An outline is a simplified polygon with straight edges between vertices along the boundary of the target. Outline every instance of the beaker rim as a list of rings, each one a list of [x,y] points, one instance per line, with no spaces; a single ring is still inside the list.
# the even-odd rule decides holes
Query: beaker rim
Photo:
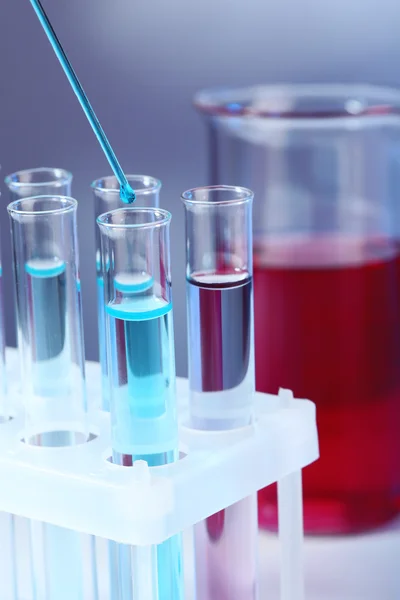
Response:
[[[310,120],[355,119],[377,117],[381,118],[390,117],[400,118],[400,89],[363,84],[325,83],[318,84],[306,83],[304,84],[285,84],[257,85],[239,88],[218,88],[201,90],[194,97],[194,105],[200,112],[209,116],[222,117],[258,117],[272,122],[286,120],[292,122]]]
[[[7,187],[17,189],[23,187],[31,187],[50,186],[59,187],[71,183],[73,177],[72,173],[62,168],[44,167],[39,167],[37,168],[20,170],[6,176],[5,181]],[[39,181],[24,180],[24,177],[35,176],[41,173],[47,176]]]
[[[78,204],[77,200],[69,196],[47,195],[37,195],[18,199],[12,202],[7,206],[7,210],[10,215],[31,216],[42,216],[68,213],[76,210]],[[42,209],[38,208],[33,209],[29,207],[40,201],[45,201],[46,208]],[[48,203],[56,205],[53,208],[48,208]]]
[[[205,206],[237,205],[247,203],[253,201],[254,193],[250,189],[239,186],[219,185],[212,186],[202,186],[190,189],[182,193],[181,198],[184,204],[196,206],[200,205]],[[218,195],[218,199],[209,199],[212,194]],[[221,197],[220,199],[221,193],[228,196],[227,199]]]
[[[97,217],[96,222],[100,227],[110,229],[148,229],[160,227],[170,223],[172,216],[170,212],[164,209],[152,207],[123,207],[103,213]],[[156,217],[156,220],[152,220],[141,222],[110,222],[109,219],[117,218],[123,215],[132,217],[141,213],[150,216]]]
[[[126,174],[126,179],[133,189],[141,195],[151,194],[160,190],[162,186],[162,182],[158,179],[152,176],[136,174]],[[113,174],[93,180],[90,187],[95,191],[101,193],[120,194],[120,187],[117,178]],[[115,184],[115,187],[108,187],[107,184]],[[142,183],[142,186],[138,186]]]

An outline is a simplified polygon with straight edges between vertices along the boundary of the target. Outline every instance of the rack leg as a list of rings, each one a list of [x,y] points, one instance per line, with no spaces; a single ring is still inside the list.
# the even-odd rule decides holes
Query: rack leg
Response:
[[[301,471],[297,471],[286,476],[278,482],[279,533],[281,554],[280,573],[280,600],[304,600],[303,542],[304,538],[303,523],[302,475]]]

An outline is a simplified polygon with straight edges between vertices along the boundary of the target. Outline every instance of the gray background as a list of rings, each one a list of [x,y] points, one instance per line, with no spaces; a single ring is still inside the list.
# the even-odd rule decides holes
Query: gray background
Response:
[[[42,0],[126,172],[151,174],[163,180],[161,204],[173,212],[172,249],[177,365],[179,374],[186,373],[186,342],[184,264],[184,225],[179,196],[184,189],[206,183],[206,162],[205,131],[200,118],[191,107],[191,98],[198,88],[223,85],[243,85],[262,82],[341,81],[400,85],[400,68],[397,60],[400,50],[400,3],[396,0],[205,0],[195,2],[188,0]],[[3,176],[18,169],[45,166],[63,167],[74,173],[73,195],[79,200],[79,233],[87,358],[97,358],[97,333],[95,295],[93,206],[89,185],[92,180],[109,173],[109,168],[34,14],[28,0],[0,0],[0,162]],[[4,276],[5,280],[8,344],[15,344],[14,315],[11,288],[11,259],[8,218],[6,213],[7,191],[2,185],[1,226]]]

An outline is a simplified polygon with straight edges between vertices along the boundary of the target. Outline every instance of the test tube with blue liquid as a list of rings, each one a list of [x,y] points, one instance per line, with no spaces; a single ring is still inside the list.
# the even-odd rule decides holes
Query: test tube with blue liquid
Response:
[[[174,347],[169,240],[170,213],[154,208],[122,208],[99,216],[97,220],[100,229],[106,322],[107,351],[112,435],[113,463],[129,468],[138,460],[145,460],[150,467],[164,465],[178,460],[178,443]],[[118,595],[112,592],[110,596],[126,600],[183,600],[182,552],[181,539],[178,535],[157,546],[149,554],[149,549],[118,544],[117,562],[119,586]],[[146,589],[142,588],[141,570],[148,564],[149,556],[153,557],[151,564],[152,576],[147,578]]]
[[[26,169],[11,173],[4,179],[9,191],[10,202],[29,197],[49,195],[53,195],[70,196],[73,176],[69,171],[61,168],[41,167],[37,168]],[[23,378],[23,374],[21,374],[21,381]]]
[[[109,388],[107,372],[107,361],[105,325],[104,290],[103,275],[101,265],[101,247],[100,230],[96,225],[96,262],[97,284],[98,312],[99,354],[102,377],[102,406],[103,410],[109,410]],[[120,195],[120,184],[115,176],[107,176],[94,181],[91,186],[93,192],[95,205],[95,214],[96,218],[102,214],[120,208],[123,204]],[[161,182],[153,177],[144,175],[127,175],[126,178],[131,187],[134,191],[136,196],[135,207],[152,207],[157,208],[159,205],[159,196],[161,188]]]
[[[206,431],[222,431],[244,428],[252,424],[255,387],[252,262],[252,192],[244,188],[225,186],[192,189],[183,194],[186,222],[188,336],[189,366],[189,403],[191,427]],[[195,525],[196,600],[254,600],[258,599],[257,576],[257,498],[253,495]]]
[[[24,442],[39,447],[41,452],[68,451],[68,447],[88,441],[87,407],[81,303],[79,287],[79,265],[76,223],[77,201],[69,197],[48,195],[22,198],[11,203],[8,207],[11,224],[15,286],[17,307],[18,340],[22,377],[22,394],[25,416]],[[80,534],[57,526],[30,521],[34,599],[40,600],[84,600],[84,564]]]
[[[66,170],[61,168],[40,167],[38,168],[26,169],[11,173],[5,179],[5,183],[9,191],[10,202],[23,198],[39,195],[56,194],[70,196],[71,192],[72,174]],[[1,345],[1,385],[5,386],[4,348],[5,344],[3,323],[1,323],[0,343]],[[12,537],[15,537],[14,531],[20,527],[25,527],[24,519],[10,515],[10,525],[12,532]],[[2,414],[13,412],[17,407],[10,407],[7,400],[3,395],[2,406]],[[21,396],[20,382],[24,379],[22,374],[19,382],[9,382],[9,387],[13,387],[17,391],[19,396]],[[3,280],[1,268],[0,269],[0,279],[1,289],[3,289]],[[3,319],[3,306],[0,307],[0,318]],[[15,587],[18,588],[18,578],[16,573],[15,578]],[[4,386],[1,391],[4,393],[5,389]],[[3,299],[1,295],[1,301],[3,304]],[[8,276],[6,272],[6,281]]]

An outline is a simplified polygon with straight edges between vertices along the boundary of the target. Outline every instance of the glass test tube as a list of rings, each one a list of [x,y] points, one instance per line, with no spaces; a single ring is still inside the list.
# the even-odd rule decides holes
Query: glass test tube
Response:
[[[130,466],[137,460],[144,460],[151,466],[163,465],[178,460],[178,452],[174,347],[169,242],[170,214],[164,210],[152,208],[125,208],[106,213],[97,219],[101,233],[102,264],[104,281],[108,370],[110,382],[110,405],[112,432],[113,461],[119,465]],[[119,596],[123,600],[179,600],[183,599],[182,552],[180,536],[176,536],[157,546],[152,553],[147,549],[118,544]],[[146,578],[139,577],[141,570],[149,566],[151,556],[152,577]],[[110,596],[116,597],[115,590]]]
[[[0,578],[3,583],[2,588],[4,594],[15,600],[18,600],[17,569],[17,564],[15,542],[15,519],[14,515],[8,514],[2,514],[2,546],[6,549],[5,553],[9,558],[2,562],[0,569]],[[5,348],[5,338],[3,296],[2,263],[0,255],[0,429],[12,416],[14,407],[11,407],[7,391],[7,378]]]
[[[22,392],[25,414],[24,442],[47,448],[46,453],[57,447],[68,446],[87,441],[88,437],[83,337],[76,224],[77,200],[62,196],[38,196],[16,200],[8,206],[11,223],[15,285],[17,305],[18,338],[22,377]],[[32,566],[34,594],[37,599],[54,600],[83,599],[83,561],[80,534],[55,526],[31,521]]]
[[[0,424],[8,421],[12,415],[9,399],[7,392],[7,384],[6,361],[5,350],[6,346],[5,337],[4,316],[3,295],[2,265],[1,258],[1,250],[0,252]]]
[[[58,195],[69,196],[71,192],[72,174],[64,169],[42,167],[44,168],[38,168],[22,170],[9,175],[5,178],[5,182],[11,194],[11,201],[26,197],[31,197],[41,195],[49,195],[54,194]]]
[[[42,167],[38,168],[28,169],[18,171],[10,174],[4,179],[9,191],[10,202],[28,197],[56,194],[54,195],[71,196],[72,174],[64,169],[59,168]]]
[[[255,386],[254,361],[252,264],[252,192],[244,188],[222,186],[193,189],[183,193],[186,221],[188,337],[190,404],[191,425],[197,429],[218,431],[248,426],[252,421]],[[243,500],[196,525],[195,530],[195,548],[197,600],[254,600],[257,596],[257,501],[255,496]]]
[[[104,410],[109,410],[109,387],[107,373],[107,361],[106,346],[104,300],[103,278],[101,264],[101,247],[100,230],[96,225],[96,261],[97,283],[98,313],[99,354],[102,376],[102,405]],[[102,214],[119,208],[123,206],[120,196],[120,189],[119,184],[115,176],[108,176],[95,180],[91,185],[95,201],[95,216],[96,218]],[[161,182],[153,177],[144,175],[126,175],[127,179],[136,196],[134,207],[153,207],[157,208],[159,205],[159,196],[161,188]]]

